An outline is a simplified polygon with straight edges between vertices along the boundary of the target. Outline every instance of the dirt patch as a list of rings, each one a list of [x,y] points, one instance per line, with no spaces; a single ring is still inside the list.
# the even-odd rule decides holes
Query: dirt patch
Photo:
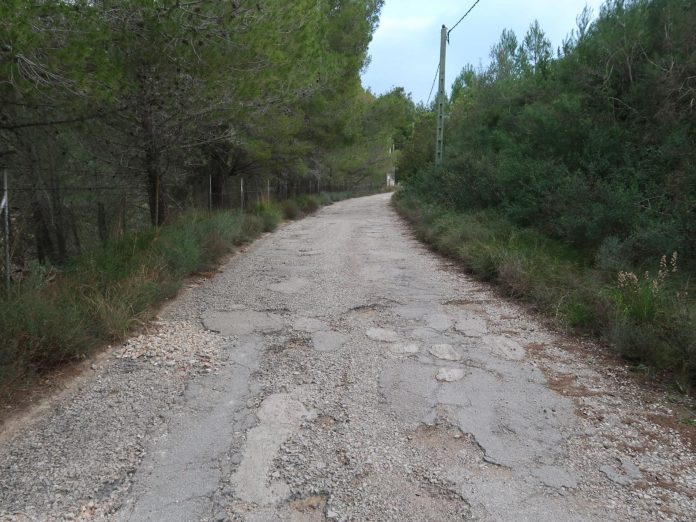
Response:
[[[327,502],[327,497],[323,495],[315,495],[290,502],[289,507],[294,510],[299,512],[306,513],[321,511],[323,511]]]
[[[324,429],[333,429],[336,425],[338,421],[333,417],[326,415],[321,414],[316,417],[315,423],[319,426]]]
[[[459,307],[475,312],[482,313],[486,313],[486,307],[482,306],[490,302],[484,299],[455,299],[453,300],[449,300],[442,303],[446,306],[455,306]]]
[[[446,451],[455,453],[466,447],[471,446],[470,436],[463,434],[459,428],[451,425],[421,425],[415,430],[410,438],[410,442],[421,447],[441,451]]]
[[[280,340],[276,340],[268,345],[268,351],[272,353],[277,354],[287,351],[296,350],[309,350],[310,347],[308,339],[298,336],[294,336],[287,339]]]
[[[680,422],[684,417],[694,419],[694,414],[685,409],[681,409],[672,416],[657,414],[647,414],[646,418],[658,426],[678,432],[682,441],[688,446],[691,451],[696,451],[696,426],[692,426],[685,424],[683,420]]]
[[[547,369],[545,373],[547,373],[547,386],[551,389],[567,397],[583,397],[600,396],[605,395],[605,392],[596,390],[589,389],[586,385],[578,383],[577,376],[572,374],[553,374]]]
[[[546,348],[547,347],[545,343],[529,343],[524,346],[525,349],[528,353],[543,352]]]

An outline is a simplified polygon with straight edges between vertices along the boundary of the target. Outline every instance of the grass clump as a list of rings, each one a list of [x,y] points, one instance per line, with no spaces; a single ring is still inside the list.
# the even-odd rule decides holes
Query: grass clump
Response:
[[[297,203],[294,199],[289,199],[281,203],[281,206],[284,218],[290,220],[298,219],[301,215],[300,209]]]
[[[320,192],[316,197],[320,205],[323,206],[329,205],[333,203],[334,201],[331,194],[326,192]]]
[[[258,203],[254,209],[254,214],[258,216],[262,219],[263,227],[263,232],[270,232],[274,231],[282,220],[284,215],[283,207],[274,202],[271,201]]]
[[[286,200],[279,204],[279,208],[284,218],[290,220],[298,219],[315,212],[323,206],[326,206],[339,201],[353,197],[353,192],[322,192],[316,195],[302,195]]]
[[[318,198],[312,195],[301,195],[296,198],[297,204],[300,210],[303,214],[310,214],[316,212],[321,206],[320,202]]]

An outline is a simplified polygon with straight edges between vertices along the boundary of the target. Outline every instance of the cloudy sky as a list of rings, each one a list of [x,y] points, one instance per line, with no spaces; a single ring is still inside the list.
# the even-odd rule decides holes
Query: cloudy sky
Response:
[[[426,101],[430,91],[439,58],[440,29],[442,25],[453,26],[475,0],[386,0],[382,13],[379,27],[375,34],[370,48],[371,64],[363,76],[363,84],[377,94],[386,92],[395,86],[402,86],[412,94],[414,101]],[[533,20],[537,19],[551,41],[555,49],[575,25],[575,19],[586,4],[597,13],[604,0],[482,0],[472,12],[451,34],[447,62],[447,88],[466,64],[487,64],[490,48],[498,41],[503,28],[513,29],[520,40]]]

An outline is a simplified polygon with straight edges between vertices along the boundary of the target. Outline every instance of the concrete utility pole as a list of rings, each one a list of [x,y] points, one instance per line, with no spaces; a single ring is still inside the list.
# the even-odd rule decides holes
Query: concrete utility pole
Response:
[[[446,57],[446,50],[448,35],[447,27],[443,25],[441,31],[440,63],[439,68],[439,83],[437,101],[438,114],[437,115],[437,129],[436,152],[436,157],[435,161],[437,166],[443,166],[444,130],[445,105]]]

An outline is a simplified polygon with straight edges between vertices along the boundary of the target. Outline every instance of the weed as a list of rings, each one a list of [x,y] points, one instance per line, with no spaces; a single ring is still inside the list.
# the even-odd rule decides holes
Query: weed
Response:
[[[303,195],[296,198],[297,204],[301,212],[305,214],[310,214],[315,212],[321,207],[319,199],[311,195]]]
[[[253,213],[261,217],[263,224],[263,232],[270,232],[275,230],[283,218],[283,209],[277,203],[268,201],[270,202],[261,202],[255,206]]]
[[[301,217],[301,212],[299,206],[295,200],[290,199],[281,203],[282,211],[285,219],[293,220]]]

